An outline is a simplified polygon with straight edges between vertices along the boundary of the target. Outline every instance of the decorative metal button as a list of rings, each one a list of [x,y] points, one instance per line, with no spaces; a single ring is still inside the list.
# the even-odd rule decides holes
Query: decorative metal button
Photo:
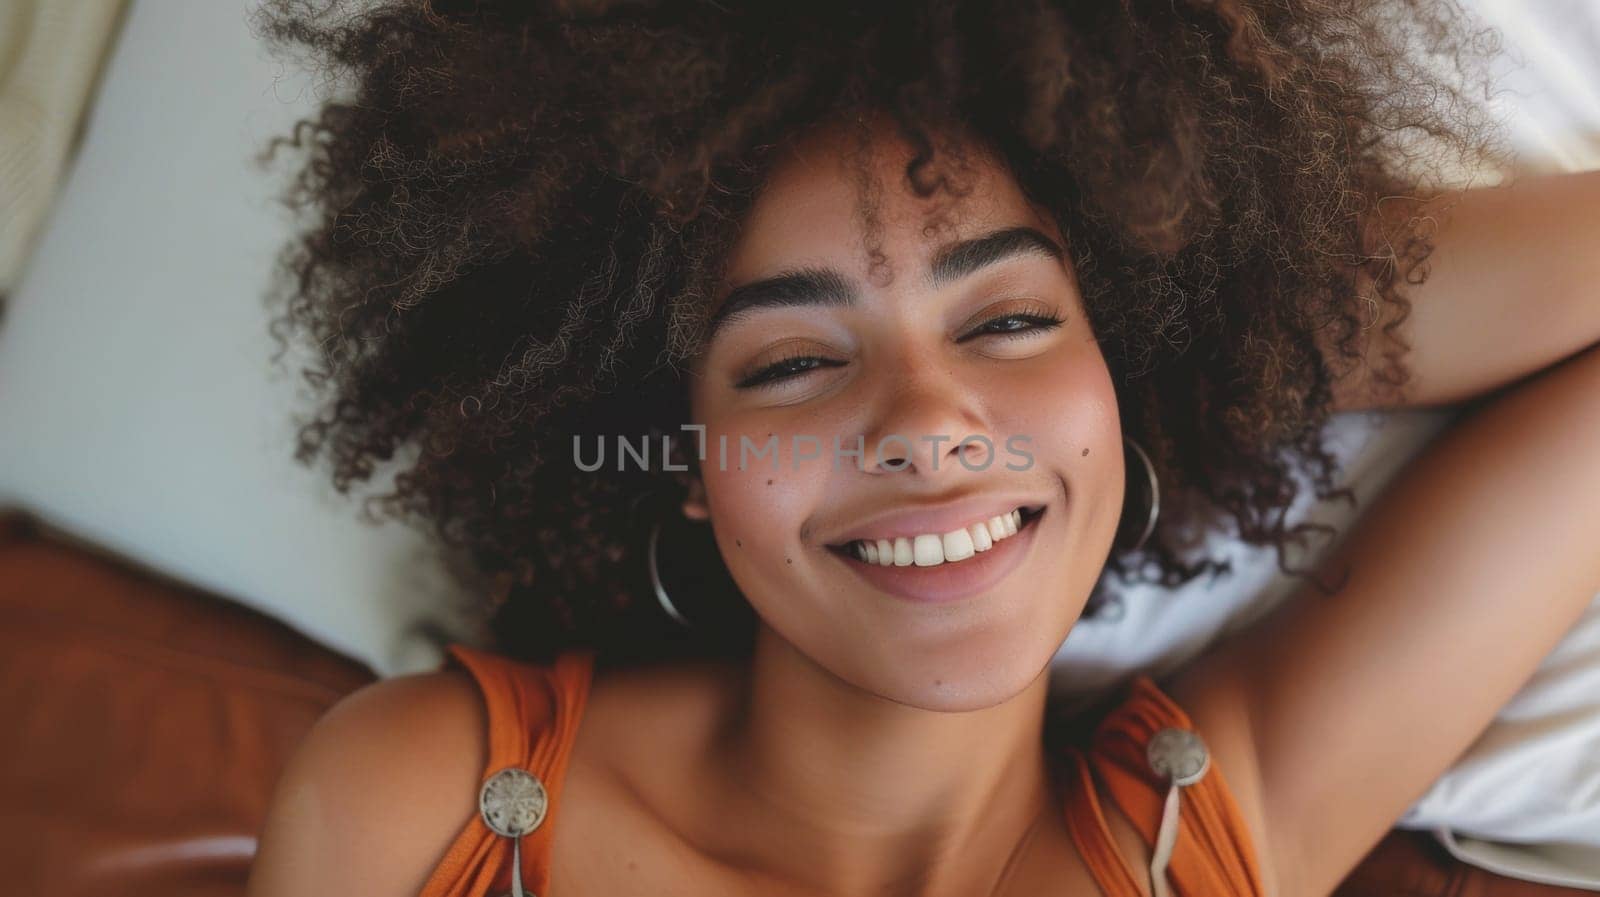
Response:
[[[487,826],[498,835],[516,838],[534,831],[544,820],[548,806],[548,796],[545,787],[538,777],[521,768],[509,767],[498,772],[485,782],[480,792],[480,813]]]
[[[1189,786],[1201,780],[1209,768],[1209,754],[1203,742],[1197,734],[1185,729],[1169,727],[1161,730],[1152,737],[1147,747],[1148,760],[1153,770],[1179,786]]]
[[[544,821],[548,807],[548,797],[545,787],[538,777],[524,769],[509,767],[499,771],[485,782],[480,792],[480,814],[487,826],[497,834],[511,839],[513,846],[511,881],[511,891],[504,897],[536,897],[522,886],[521,875],[520,837],[534,831]]]
[[[1185,729],[1168,727],[1157,732],[1147,744],[1147,759],[1153,771],[1169,780],[1161,822],[1153,849],[1150,867],[1152,897],[1171,897],[1172,891],[1166,873],[1175,845],[1180,823],[1180,793],[1183,787],[1198,783],[1209,769],[1209,754],[1198,734]]]

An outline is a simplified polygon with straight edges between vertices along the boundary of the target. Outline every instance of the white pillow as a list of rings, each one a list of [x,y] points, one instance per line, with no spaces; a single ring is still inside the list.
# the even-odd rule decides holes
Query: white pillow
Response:
[[[297,378],[270,374],[269,310],[262,300],[275,254],[290,232],[289,214],[272,200],[283,177],[262,172],[251,160],[268,137],[285,132],[315,104],[305,76],[289,71],[253,38],[246,16],[253,3],[134,2],[112,53],[75,163],[0,327],[0,504],[19,504],[52,524],[164,572],[259,608],[386,674],[422,669],[439,661],[438,638],[461,631],[455,593],[423,539],[402,525],[372,527],[359,520],[359,502],[337,497],[324,474],[295,464],[291,412],[306,407]]]
[[[1599,595],[1582,618],[1470,748],[1398,821],[1399,827],[1429,830],[1455,857],[1502,874],[1542,882],[1600,890],[1600,599]],[[1535,5],[1516,0],[1470,0],[1464,4],[1501,32],[1506,53],[1495,62],[1498,91],[1488,105],[1493,115],[1507,123],[1518,169],[1534,173],[1600,169],[1600,6],[1586,0],[1551,0]],[[1275,552],[1218,536],[1207,543],[1209,556],[1231,558],[1235,573],[1208,586],[1205,576],[1174,592],[1145,586],[1112,590],[1123,598],[1124,617],[1116,621],[1083,621],[1069,636],[1052,665],[1053,688],[1070,706],[1137,671],[1159,676],[1176,669],[1222,635],[1261,616],[1299,587],[1299,580],[1278,571]],[[1369,506],[1393,476],[1459,413],[1455,408],[1337,415],[1328,428],[1331,447],[1361,503],[1354,513],[1344,502],[1314,502],[1304,492],[1288,514],[1289,525],[1309,520],[1345,528]],[[1309,554],[1288,554],[1294,568],[1307,568],[1331,543],[1317,539]],[[1476,183],[1497,183],[1505,172],[1479,172]]]

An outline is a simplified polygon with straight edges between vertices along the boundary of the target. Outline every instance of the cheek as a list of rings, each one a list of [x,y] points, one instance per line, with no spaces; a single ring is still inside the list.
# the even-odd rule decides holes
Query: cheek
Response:
[[[774,584],[792,584],[801,567],[801,529],[824,497],[830,472],[827,462],[796,456],[792,427],[779,428],[763,421],[723,421],[715,428],[708,428],[706,457],[701,469],[716,539],[731,574],[748,597],[755,602]],[[815,453],[815,447],[803,443],[798,446],[801,453]],[[741,470],[741,445],[745,451]]]
[[[1033,455],[1034,475],[1043,474],[1066,492],[1066,517],[1050,527],[1068,541],[1069,550],[1059,553],[1060,561],[1071,568],[1074,576],[1087,573],[1108,553],[1122,514],[1125,486],[1120,414],[1115,390],[1102,356],[1097,349],[1065,353],[1058,360],[1028,372],[1026,383],[1014,383],[1014,399],[1008,399],[1006,431],[1028,435],[1027,450]],[[1074,586],[1088,589],[1093,576]]]
[[[1109,465],[1121,469],[1121,428],[1116,394],[1106,365],[1096,349],[1060,353],[1048,364],[1030,366],[1020,379],[1008,382],[996,402],[1003,403],[1004,411],[996,417],[1006,420],[1005,432],[1027,435],[1026,448],[1034,457],[1034,463],[1074,474],[1080,487],[1093,484],[1081,482],[1080,473],[1106,472]]]

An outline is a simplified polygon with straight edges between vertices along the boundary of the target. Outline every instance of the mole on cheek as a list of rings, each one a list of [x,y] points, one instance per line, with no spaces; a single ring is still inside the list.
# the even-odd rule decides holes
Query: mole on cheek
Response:
[[[1082,452],[1082,456],[1088,456],[1090,452],[1090,448],[1085,447]]]
[[[738,547],[742,548],[742,540],[736,539],[736,547]]]

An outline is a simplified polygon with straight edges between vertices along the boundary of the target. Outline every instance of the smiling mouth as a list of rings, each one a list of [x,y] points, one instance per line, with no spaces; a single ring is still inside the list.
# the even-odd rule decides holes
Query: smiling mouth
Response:
[[[931,567],[958,564],[976,557],[1034,524],[1044,512],[1045,507],[1023,505],[1008,512],[944,533],[931,533],[882,539],[857,539],[835,545],[826,545],[827,549],[849,560],[869,566],[898,567]]]

